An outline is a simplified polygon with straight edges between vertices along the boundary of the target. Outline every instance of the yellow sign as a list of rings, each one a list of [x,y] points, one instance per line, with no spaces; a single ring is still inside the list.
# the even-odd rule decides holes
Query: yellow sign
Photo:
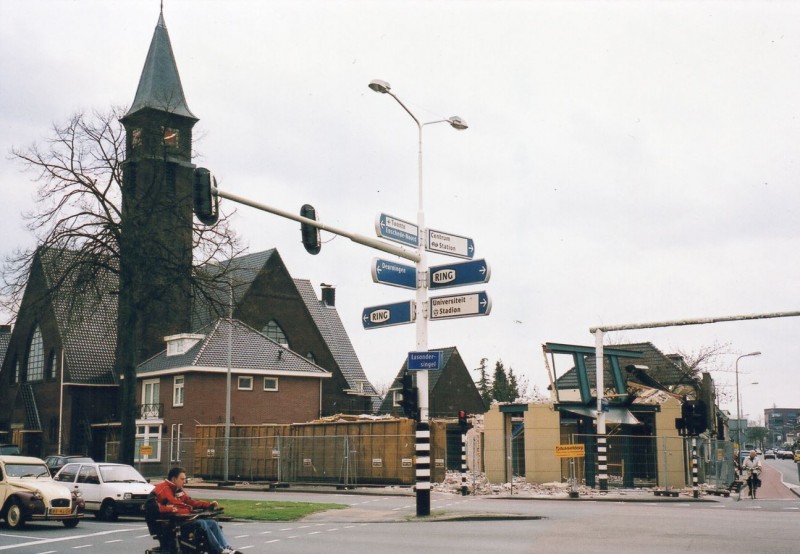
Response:
[[[585,457],[585,450],[583,444],[567,444],[563,445],[556,445],[555,449],[555,453],[556,457],[563,458],[570,458],[577,457],[581,458]]]
[[[143,456],[149,456],[153,454],[153,447],[148,444],[144,444],[140,446],[140,455]]]

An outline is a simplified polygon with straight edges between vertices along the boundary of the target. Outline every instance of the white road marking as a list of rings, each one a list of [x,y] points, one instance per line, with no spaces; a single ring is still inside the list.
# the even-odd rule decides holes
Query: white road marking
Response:
[[[321,533],[321,531],[312,531],[314,532],[310,532],[309,535],[313,535]]]
[[[0,551],[5,550],[15,549],[26,546],[32,546],[48,544],[97,537],[105,535],[127,532],[137,531],[141,528],[123,528],[121,529],[116,529],[95,533],[47,539],[36,540],[30,542],[4,546],[0,546]],[[151,535],[144,535],[149,537]]]
[[[263,535],[266,534],[270,534],[273,532],[271,531],[264,531],[260,533],[258,533]]]
[[[113,540],[105,541],[106,544],[121,542],[124,542],[120,539],[117,539]]]
[[[0,533],[0,536],[7,537],[19,538],[30,539],[35,539],[38,537],[33,536],[10,534]]]
[[[94,546],[91,544],[84,544],[86,545],[73,546],[72,549],[79,549],[88,548]]]
[[[238,546],[237,550],[245,550],[250,549],[255,547],[252,545],[249,546],[239,547]]]
[[[273,543],[278,542],[281,540],[279,539],[272,539],[274,540],[266,541],[265,544],[269,544]]]
[[[249,535],[239,535],[234,538],[239,539],[249,537]]]

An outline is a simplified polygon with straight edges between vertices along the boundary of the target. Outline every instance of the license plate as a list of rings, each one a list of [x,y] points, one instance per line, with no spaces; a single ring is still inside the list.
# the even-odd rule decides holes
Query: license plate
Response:
[[[71,513],[71,509],[67,507],[68,508],[51,508],[50,513],[50,515],[54,515],[58,516],[65,515],[70,515]]]

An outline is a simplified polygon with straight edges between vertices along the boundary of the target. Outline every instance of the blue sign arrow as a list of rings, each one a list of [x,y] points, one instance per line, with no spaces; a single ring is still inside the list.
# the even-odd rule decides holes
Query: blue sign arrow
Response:
[[[402,264],[377,258],[374,258],[371,270],[373,282],[409,289],[416,289],[416,267]]]
[[[375,225],[377,236],[416,248],[419,244],[419,237],[418,226],[414,224],[386,214],[382,213],[376,218]]]
[[[436,320],[475,316],[480,316],[489,315],[491,308],[491,301],[486,292],[482,291],[473,293],[435,297],[429,298],[429,319]]]
[[[443,353],[442,351],[427,351],[423,352],[409,352],[407,362],[407,368],[409,371],[416,370],[438,370],[442,369]]]
[[[489,264],[483,259],[473,261],[432,266],[429,269],[429,289],[437,289],[483,283],[489,282],[491,272]]]
[[[398,303],[369,307],[363,309],[362,316],[362,322],[364,329],[371,329],[411,323],[415,318],[414,301],[406,301]]]

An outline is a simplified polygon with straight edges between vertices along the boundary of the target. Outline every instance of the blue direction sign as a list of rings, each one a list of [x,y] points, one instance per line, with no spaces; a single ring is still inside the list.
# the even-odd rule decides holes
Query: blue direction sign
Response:
[[[489,315],[491,308],[491,302],[486,292],[482,291],[481,292],[435,297],[429,298],[429,316],[431,320],[436,320],[475,316],[480,316]]]
[[[429,267],[429,289],[437,289],[461,286],[473,284],[485,283],[489,281],[491,272],[488,263],[483,259],[464,262],[433,266]]]
[[[362,322],[364,329],[371,329],[411,323],[415,319],[414,301],[406,301],[398,303],[364,308],[362,315]]]
[[[427,239],[425,247],[427,251],[468,259],[473,259],[475,247],[473,239],[456,235],[449,233],[428,229],[427,232]]]
[[[419,245],[419,237],[418,226],[414,224],[386,214],[382,213],[376,218],[375,225],[377,236],[406,245],[416,247]]]
[[[371,270],[373,282],[409,289],[416,290],[416,267],[402,264],[377,258],[374,258]]]
[[[407,368],[409,371],[416,370],[437,370],[442,369],[443,353],[442,351],[427,351],[423,352],[409,352],[407,362]]]

